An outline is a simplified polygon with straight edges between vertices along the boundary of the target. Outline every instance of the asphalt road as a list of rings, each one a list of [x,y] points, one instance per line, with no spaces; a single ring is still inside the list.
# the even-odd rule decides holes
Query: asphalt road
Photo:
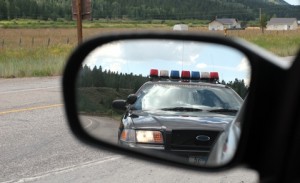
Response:
[[[87,133],[97,138],[110,143],[117,145],[118,143],[118,131],[120,123],[120,121],[119,120],[115,120],[109,117],[90,116],[86,115],[81,115],[80,118],[81,123]]]
[[[92,148],[78,142],[72,135],[68,128],[64,112],[61,94],[60,77],[52,77],[48,78],[1,79],[0,80],[0,182],[145,182],[223,182],[257,182],[257,173],[244,168],[240,168],[220,173],[213,173],[193,172],[171,167],[168,167],[147,162]]]

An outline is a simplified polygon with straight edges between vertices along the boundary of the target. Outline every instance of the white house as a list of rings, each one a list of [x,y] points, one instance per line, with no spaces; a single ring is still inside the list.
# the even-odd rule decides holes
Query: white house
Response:
[[[232,29],[236,29],[241,28],[241,26],[237,19],[229,18],[219,18],[221,19],[216,19],[209,23],[209,30],[217,30]]]
[[[296,30],[298,27],[298,22],[296,18],[271,18],[269,22],[268,20],[266,27],[266,30]]]
[[[184,24],[177,24],[173,26],[173,31],[188,31],[188,25]]]

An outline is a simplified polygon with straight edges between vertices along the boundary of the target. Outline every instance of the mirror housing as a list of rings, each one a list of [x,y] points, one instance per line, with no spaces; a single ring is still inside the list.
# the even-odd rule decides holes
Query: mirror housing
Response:
[[[126,101],[124,100],[114,100],[112,103],[112,107],[116,109],[122,110],[126,110]]]
[[[130,104],[134,104],[136,102],[137,98],[138,97],[134,94],[130,94],[127,98],[127,103]]]
[[[264,121],[269,121],[276,122],[277,117],[268,118],[276,111],[273,107],[269,109],[264,107],[269,105],[276,106],[279,102],[278,98],[282,93],[282,89],[274,90],[274,86],[279,83],[284,83],[289,64],[283,63],[281,59],[272,54],[263,50],[256,46],[234,38],[226,38],[215,35],[203,35],[187,33],[156,32],[148,32],[140,33],[134,32],[103,36],[88,40],[75,49],[69,59],[65,68],[63,80],[63,87],[65,107],[69,125],[74,135],[80,140],[93,146],[113,152],[147,160],[149,161],[167,164],[179,167],[196,170],[200,169],[205,170],[220,170],[238,165],[245,164],[258,170],[261,167],[255,167],[255,162],[263,160],[254,158],[260,156],[259,152],[261,147],[256,145],[261,142],[261,140],[264,134],[264,130],[270,128]],[[103,45],[114,41],[125,40],[130,40],[140,39],[162,39],[192,41],[198,41],[223,45],[234,48],[245,54],[249,59],[252,71],[250,87],[248,97],[248,101],[244,109],[245,113],[243,116],[242,134],[237,148],[237,152],[233,159],[227,164],[217,167],[198,167],[173,161],[164,156],[155,156],[150,153],[130,150],[126,148],[121,148],[115,145],[110,144],[102,140],[97,139],[86,132],[83,128],[78,117],[76,105],[76,96],[75,92],[77,75],[82,63],[89,53],[96,48]],[[118,104],[120,107],[124,104],[124,100]],[[264,71],[267,70],[268,74]]]

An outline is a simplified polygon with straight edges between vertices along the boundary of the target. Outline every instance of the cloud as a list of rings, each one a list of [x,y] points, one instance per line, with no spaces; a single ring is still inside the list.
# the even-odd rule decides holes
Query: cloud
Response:
[[[163,40],[130,40],[125,41],[120,41],[108,44],[98,48],[91,52],[85,60],[85,64],[92,68],[96,65],[98,68],[101,64],[102,70],[110,70],[116,72],[129,73],[147,75],[150,69],[152,68],[168,70],[190,70],[209,71],[207,72],[215,71],[219,72],[222,79],[229,80],[236,78],[244,79],[248,83],[251,73],[249,73],[250,69],[249,63],[245,56],[239,52],[224,46],[204,43]]]
[[[97,66],[98,66],[100,62],[102,64],[106,60],[110,60],[110,62],[112,62],[111,60],[117,60],[120,58],[121,54],[121,50],[118,44],[108,44],[97,48],[91,52],[90,53],[85,59],[84,64],[88,65],[88,66],[92,67],[96,65]]]
[[[200,63],[196,65],[196,68],[200,69],[204,69],[207,68],[207,64],[203,63]]]
[[[250,70],[249,60],[245,57],[243,57],[243,58],[239,64],[236,68],[237,70],[241,72],[248,71]]]
[[[249,60],[245,57],[243,57],[243,58],[237,67],[236,67],[239,72],[243,72],[245,73],[244,80],[246,85],[249,86],[250,82],[251,74],[251,68],[249,62]]]

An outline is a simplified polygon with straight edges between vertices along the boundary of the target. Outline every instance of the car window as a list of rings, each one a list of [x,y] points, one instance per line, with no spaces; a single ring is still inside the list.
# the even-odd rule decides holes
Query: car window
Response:
[[[176,81],[175,84],[146,84],[138,91],[137,95],[138,97],[136,103],[132,107],[137,110],[153,110],[174,107],[195,107],[201,109],[220,108],[240,110],[239,109],[242,103],[241,99],[232,89],[223,87],[219,87],[195,85],[188,85],[176,84]]]

